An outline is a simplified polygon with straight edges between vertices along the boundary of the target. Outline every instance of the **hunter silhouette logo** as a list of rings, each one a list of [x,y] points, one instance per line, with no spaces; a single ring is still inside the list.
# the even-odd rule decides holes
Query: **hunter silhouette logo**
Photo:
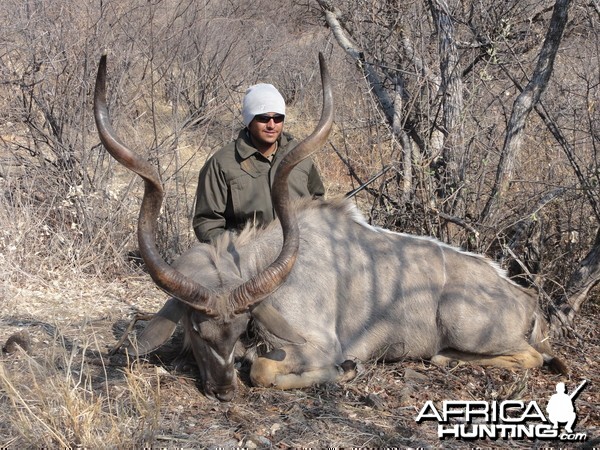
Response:
[[[437,421],[439,438],[478,439],[515,439],[577,441],[585,441],[587,437],[586,433],[576,433],[572,430],[578,417],[573,403],[588,381],[584,380],[571,393],[567,395],[565,384],[559,381],[556,386],[556,393],[549,398],[546,408],[546,416],[536,401],[525,402],[520,400],[489,401],[443,401],[441,406],[436,407],[432,401],[427,401],[416,417],[416,422]]]
[[[576,397],[587,382],[585,379],[571,394],[565,394],[565,384],[562,382],[557,383],[556,388],[556,394],[552,395],[548,403],[546,410],[548,414],[548,418],[553,424],[553,429],[559,429],[559,423],[566,423],[565,430],[568,433],[574,433],[572,428],[577,418],[573,402]]]

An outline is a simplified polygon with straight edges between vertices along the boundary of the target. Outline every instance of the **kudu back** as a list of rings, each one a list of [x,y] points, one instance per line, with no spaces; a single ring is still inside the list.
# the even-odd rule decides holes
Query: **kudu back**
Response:
[[[567,372],[563,362],[552,356],[546,336],[547,324],[532,293],[509,280],[501,270],[484,257],[459,250],[433,239],[393,232],[368,225],[348,200],[290,202],[286,179],[295,165],[325,144],[333,122],[333,104],[330,79],[323,57],[319,54],[323,89],[323,107],[321,118],[313,133],[286,156],[275,174],[273,201],[279,219],[262,229],[249,224],[241,233],[226,233],[212,244],[196,244],[170,266],[162,260],[155,246],[156,225],[163,194],[157,171],[145,160],[129,150],[118,138],[111,127],[106,102],[106,56],[101,58],[96,84],[94,108],[99,135],[105,147],[119,162],[142,177],[146,186],[138,223],[138,241],[146,266],[156,284],[172,296],[127,351],[142,354],[155,349],[169,338],[179,320],[183,322],[186,345],[191,348],[198,365],[205,394],[228,402],[235,393],[234,348],[251,320],[269,351],[259,355],[253,347],[249,353],[255,355],[249,375],[254,385],[287,389],[352,378],[356,361],[377,358],[391,361],[403,358],[424,358],[442,366],[454,361],[513,368],[531,368],[549,364],[554,371]]]

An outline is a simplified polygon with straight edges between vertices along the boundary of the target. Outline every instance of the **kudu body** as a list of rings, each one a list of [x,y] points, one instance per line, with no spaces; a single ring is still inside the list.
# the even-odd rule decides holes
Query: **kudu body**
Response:
[[[262,230],[250,225],[238,234],[226,233],[212,245],[198,244],[186,252],[170,267],[159,257],[154,244],[155,224],[162,199],[162,189],[153,168],[118,141],[110,125],[105,98],[105,57],[99,67],[95,98],[95,114],[101,140],[112,155],[146,180],[146,188],[139,221],[140,251],[155,282],[175,298],[168,301],[139,337],[139,351],[144,354],[166,341],[179,319],[183,321],[186,342],[191,348],[199,367],[206,395],[229,401],[235,392],[234,347],[252,319],[270,351],[255,358],[250,373],[253,384],[288,389],[350,378],[355,374],[353,360],[416,358],[430,359],[438,365],[455,360],[494,366],[521,368],[540,367],[545,361],[560,371],[567,371],[563,363],[550,355],[550,345],[545,341],[546,323],[533,294],[508,280],[500,269],[483,257],[461,251],[433,239],[396,233],[368,225],[349,201],[299,201],[290,206],[287,193],[287,175],[294,165],[325,143],[334,118],[330,82],[322,57],[323,113],[315,131],[285,158],[277,173],[273,199],[279,219]]]

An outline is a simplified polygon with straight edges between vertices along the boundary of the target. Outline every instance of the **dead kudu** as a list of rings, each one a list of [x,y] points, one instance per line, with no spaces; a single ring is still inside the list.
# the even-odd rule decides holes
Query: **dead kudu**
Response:
[[[254,357],[249,377],[255,385],[287,389],[352,378],[355,372],[353,361],[376,357],[390,361],[406,357],[430,359],[441,366],[455,360],[484,365],[520,368],[540,367],[545,362],[555,370],[566,372],[565,364],[550,355],[551,349],[545,338],[547,326],[534,295],[507,279],[495,265],[483,257],[461,251],[433,239],[396,233],[368,225],[349,201],[301,201],[290,204],[286,180],[293,166],[326,143],[333,121],[333,104],[329,73],[320,54],[323,100],[321,119],[314,132],[287,155],[277,171],[273,199],[279,220],[262,229],[249,225],[239,233],[226,233],[213,244],[197,244],[179,257],[171,267],[163,261],[155,245],[156,224],[164,194],[156,170],[147,161],[130,151],[116,136],[111,126],[106,103],[106,56],[101,58],[95,92],[95,115],[101,141],[114,158],[145,180],[145,191],[139,217],[138,234],[140,252],[155,283],[172,296],[127,351],[142,354],[154,350],[170,337],[178,321],[183,320],[186,345],[191,347],[199,369],[205,395],[225,401],[231,400],[235,391],[234,347],[251,320],[270,352]]]

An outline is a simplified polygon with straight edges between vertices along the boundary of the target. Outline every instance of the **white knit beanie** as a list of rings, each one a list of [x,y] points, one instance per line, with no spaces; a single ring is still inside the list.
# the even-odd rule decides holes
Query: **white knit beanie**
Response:
[[[285,115],[285,102],[282,96],[279,92],[273,85],[261,83],[252,86],[247,89],[242,106],[242,116],[245,127],[253,120],[254,116],[271,112],[279,114]]]

